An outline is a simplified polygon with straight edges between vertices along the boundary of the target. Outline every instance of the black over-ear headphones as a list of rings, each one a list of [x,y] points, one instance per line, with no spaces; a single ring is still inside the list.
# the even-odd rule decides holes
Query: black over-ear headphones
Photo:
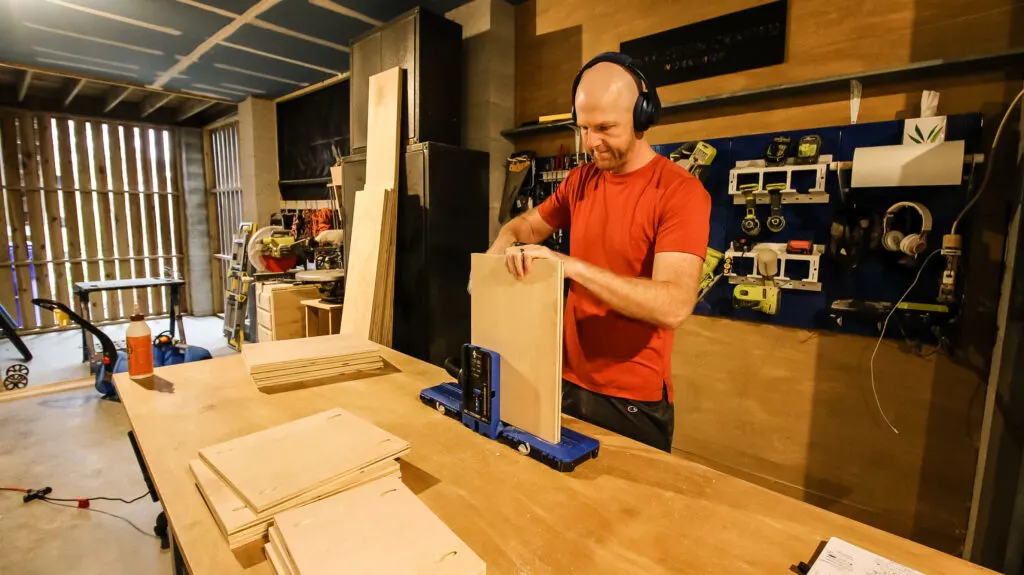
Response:
[[[593,58],[583,66],[575,77],[572,88],[572,120],[576,122],[575,96],[583,74],[589,69],[599,63],[606,62],[613,63],[624,68],[641,82],[640,92],[634,106],[633,113],[633,126],[635,131],[644,132],[659,121],[661,112],[661,103],[655,86],[650,83],[631,57],[625,54],[614,52],[605,52]]]

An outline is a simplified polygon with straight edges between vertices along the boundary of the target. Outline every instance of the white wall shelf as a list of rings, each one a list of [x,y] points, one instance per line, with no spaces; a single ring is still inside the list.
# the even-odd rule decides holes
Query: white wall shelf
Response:
[[[745,258],[754,259],[758,250],[771,250],[777,252],[779,259],[779,271],[773,281],[778,288],[806,291],[821,291],[822,285],[818,280],[818,275],[821,256],[824,252],[825,246],[821,244],[814,244],[810,255],[786,253],[787,243],[757,243],[750,252],[740,252],[731,248],[726,251],[724,255],[728,270],[734,265],[734,260],[738,258]],[[724,273],[730,284],[757,285],[764,285],[764,277],[756,273],[757,266],[755,260],[753,268],[755,272],[747,275],[739,275],[732,272]],[[809,261],[808,275],[802,279],[793,279],[786,275],[786,261]]]
[[[792,159],[784,166],[766,166],[764,160],[739,161],[730,172],[728,193],[733,197],[734,204],[741,205],[745,203],[745,196],[739,191],[740,179],[747,183],[754,183],[754,177],[740,177],[753,175],[757,177],[756,182],[759,186],[759,191],[753,193],[758,204],[770,204],[770,194],[764,190],[766,174],[784,173],[786,187],[781,193],[783,203],[828,203],[829,197],[825,187],[826,176],[832,159],[832,155],[821,155],[817,164],[794,164]],[[815,183],[813,187],[803,192],[792,189],[793,172],[815,172]]]

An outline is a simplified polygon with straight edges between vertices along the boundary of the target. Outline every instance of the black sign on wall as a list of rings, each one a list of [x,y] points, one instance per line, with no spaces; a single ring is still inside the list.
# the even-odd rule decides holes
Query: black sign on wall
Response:
[[[780,0],[768,4],[706,20],[622,43],[619,50],[639,61],[642,70],[654,85],[662,86],[779,64],[785,61],[788,1]]]

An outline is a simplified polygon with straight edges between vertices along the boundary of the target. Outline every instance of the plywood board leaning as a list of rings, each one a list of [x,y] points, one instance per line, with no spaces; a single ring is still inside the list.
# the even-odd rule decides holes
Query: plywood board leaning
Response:
[[[234,489],[248,506],[258,513],[336,479],[382,461],[395,458],[409,451],[407,442],[343,410],[336,408],[199,450],[199,455],[220,477]]]
[[[376,301],[378,273],[382,248],[382,227],[388,195],[394,193],[388,190],[368,188],[355,193],[354,219],[351,246],[352,251],[346,272],[345,301],[341,324],[341,333],[368,339],[373,339],[373,318]]]
[[[369,77],[369,95],[367,143],[366,174],[364,189],[398,189],[398,171],[400,146],[401,102],[403,92],[402,71],[401,67],[394,67]]]
[[[501,419],[550,443],[560,442],[561,414],[563,290],[563,270],[561,261],[540,259],[532,261],[530,273],[521,280],[516,280],[506,269],[502,255],[471,254],[471,343],[496,352],[501,355]]]
[[[356,193],[351,244],[351,254],[346,272],[346,306],[342,316],[341,331],[366,337],[385,346],[390,346],[392,341],[394,268],[396,234],[398,173],[400,146],[402,70],[396,67],[372,76],[369,80],[369,96],[366,182],[363,190]]]
[[[323,575],[335,573],[410,573],[443,575],[480,575],[487,571],[483,561],[397,478],[383,478],[308,505],[278,514],[275,518],[275,526],[298,572],[304,575]]]

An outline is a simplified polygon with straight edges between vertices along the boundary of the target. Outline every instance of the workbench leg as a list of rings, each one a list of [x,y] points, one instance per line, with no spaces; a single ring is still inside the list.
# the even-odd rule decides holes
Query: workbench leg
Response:
[[[80,331],[82,336],[83,362],[86,363],[90,362],[92,353],[92,340],[91,336],[83,326]],[[88,321],[91,321],[90,307],[89,302],[89,293],[78,293],[79,303],[79,308],[78,312],[80,316]]]
[[[186,343],[186,339],[183,321],[180,311],[180,301],[179,286],[174,285],[169,289],[169,307],[170,313],[169,317],[170,325],[170,335],[173,340],[175,338],[176,328],[180,337],[179,339],[182,344]]]
[[[180,551],[173,529],[170,530],[171,547],[172,551],[172,566],[174,575],[188,575],[188,570]]]

